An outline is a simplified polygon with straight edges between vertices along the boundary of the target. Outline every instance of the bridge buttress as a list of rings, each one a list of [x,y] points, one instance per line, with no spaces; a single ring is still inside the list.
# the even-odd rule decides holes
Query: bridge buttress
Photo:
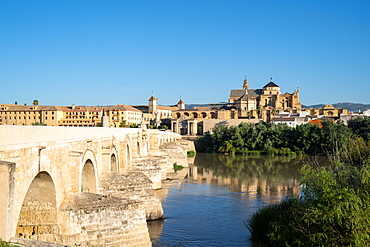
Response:
[[[11,225],[17,224],[11,221],[15,219],[14,211],[10,210],[13,206],[14,198],[13,198],[15,182],[14,180],[14,176],[16,164],[11,162],[0,161],[0,219],[2,219],[0,222],[0,238],[4,239],[8,239],[12,237],[12,229]]]

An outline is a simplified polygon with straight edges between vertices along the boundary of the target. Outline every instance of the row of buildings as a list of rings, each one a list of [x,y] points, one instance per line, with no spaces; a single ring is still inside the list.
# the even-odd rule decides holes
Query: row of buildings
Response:
[[[93,106],[55,106],[0,104],[0,125],[33,125],[41,123],[50,126],[87,127],[97,127],[101,126],[120,127],[131,125],[142,125],[167,126],[174,132],[187,135],[201,134],[210,130],[214,127],[221,124],[236,125],[242,122],[284,122],[289,123],[288,119],[294,119],[296,125],[305,122],[304,119],[313,119],[322,117],[335,118],[348,114],[348,110],[341,108],[335,108],[331,104],[319,109],[312,108],[308,109],[303,109],[299,99],[299,88],[292,93],[281,93],[280,87],[271,80],[261,89],[249,89],[248,79],[244,80],[242,89],[232,89],[227,103],[210,104],[207,106],[188,109],[182,99],[174,106],[162,106],[158,104],[158,99],[152,94],[147,105],[137,105]]]

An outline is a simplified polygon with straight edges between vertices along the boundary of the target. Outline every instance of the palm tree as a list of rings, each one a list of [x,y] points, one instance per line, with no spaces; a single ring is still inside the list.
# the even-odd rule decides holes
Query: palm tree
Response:
[[[39,101],[38,100],[34,100],[33,103],[34,107],[35,106],[39,105]]]
[[[257,114],[260,119],[262,116],[262,108],[263,107],[259,106],[257,108]]]

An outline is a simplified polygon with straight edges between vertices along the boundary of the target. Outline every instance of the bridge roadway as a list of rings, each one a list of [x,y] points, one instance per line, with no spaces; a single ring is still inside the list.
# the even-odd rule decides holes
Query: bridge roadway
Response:
[[[132,161],[140,157],[148,157],[159,152],[159,146],[167,142],[174,142],[182,137],[176,133],[154,130],[127,128],[82,128],[35,126],[0,126],[0,238],[8,240],[14,237],[22,237],[54,242],[59,242],[68,244],[82,242],[87,239],[91,239],[105,246],[110,240],[111,246],[123,246],[129,243],[134,235],[149,235],[137,225],[143,225],[146,220],[137,216],[142,207],[140,202],[102,195],[103,190],[102,177],[109,173],[108,179],[132,181],[136,179],[140,183],[148,181],[138,175],[129,175],[133,165]],[[122,236],[122,230],[136,227],[138,231],[127,232],[125,242],[114,238],[119,230]],[[136,246],[149,246],[151,241],[137,240]],[[103,230],[100,225],[107,225]],[[90,213],[96,209],[95,214]],[[116,227],[113,231],[111,225]],[[127,213],[118,212],[123,210]]]

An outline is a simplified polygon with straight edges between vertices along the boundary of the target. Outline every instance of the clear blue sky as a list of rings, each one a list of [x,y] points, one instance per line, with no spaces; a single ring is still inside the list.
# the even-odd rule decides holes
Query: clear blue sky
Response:
[[[370,103],[370,0],[333,1],[303,0],[280,1],[250,0],[167,0],[133,1],[53,0],[33,1],[0,0],[0,103],[32,104],[33,99],[38,99],[41,105],[83,105],[146,104],[152,93],[158,98],[161,105],[176,104],[181,96],[185,103],[214,103],[227,101],[231,89],[238,89],[242,87],[244,76],[248,77],[250,88],[262,88],[272,76],[274,82],[280,86],[283,92],[292,92],[299,86],[302,104],[350,102],[355,103]]]

